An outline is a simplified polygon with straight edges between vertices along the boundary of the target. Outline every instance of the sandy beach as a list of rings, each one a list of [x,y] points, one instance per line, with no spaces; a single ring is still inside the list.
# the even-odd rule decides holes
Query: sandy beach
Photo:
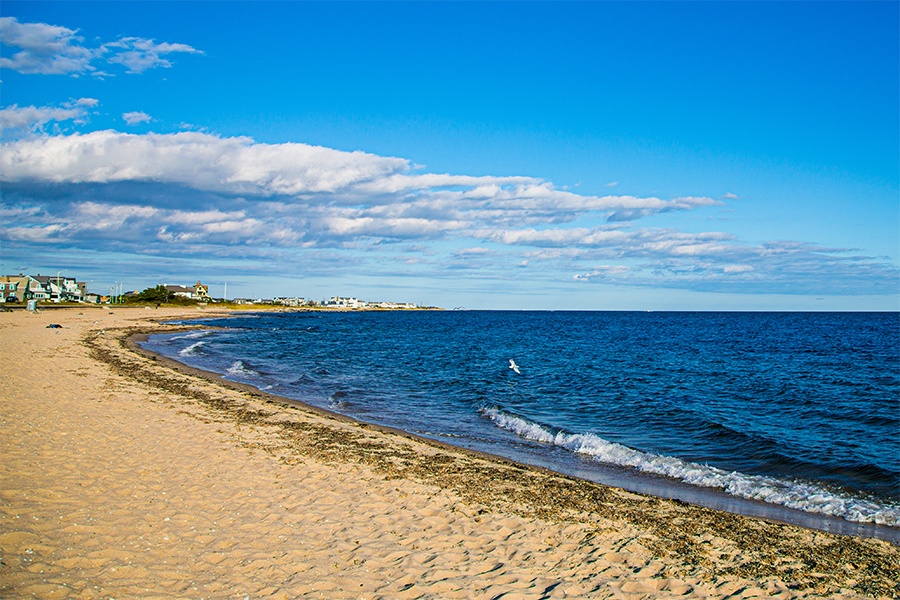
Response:
[[[137,335],[170,329],[161,320],[212,314],[208,309],[86,308],[0,312],[0,383],[3,387],[0,426],[0,598],[446,598],[900,597],[900,548],[883,541],[839,536],[647,497],[444,446],[277,399],[137,351],[133,339]]]

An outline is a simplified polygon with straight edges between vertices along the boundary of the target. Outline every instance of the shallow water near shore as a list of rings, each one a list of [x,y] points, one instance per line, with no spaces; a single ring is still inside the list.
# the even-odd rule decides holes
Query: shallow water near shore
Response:
[[[895,313],[709,313],[416,311],[412,312],[343,312],[263,313],[198,322],[221,329],[154,335],[143,345],[148,349],[258,388],[367,421],[589,479],[714,507],[837,532],[900,540],[900,316]]]

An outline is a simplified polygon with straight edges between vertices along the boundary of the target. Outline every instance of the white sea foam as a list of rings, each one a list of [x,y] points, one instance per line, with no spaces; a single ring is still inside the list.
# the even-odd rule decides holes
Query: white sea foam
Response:
[[[199,341],[186,347],[179,352],[179,356],[183,357],[187,357],[196,355],[201,348],[205,345],[205,342]]]
[[[486,408],[481,411],[498,426],[526,439],[554,445],[607,464],[632,468],[641,472],[678,479],[692,485],[720,489],[734,496],[771,503],[809,512],[836,516],[850,521],[895,526],[900,525],[900,505],[883,505],[868,499],[826,489],[813,483],[733,472],[706,465],[693,463],[676,458],[639,451],[617,443],[611,442],[591,433],[579,434],[553,430],[545,426],[495,408]]]
[[[342,410],[347,408],[348,404],[347,397],[349,396],[348,392],[342,390],[338,390],[332,394],[329,398],[329,407],[333,410]]]
[[[196,331],[192,332],[182,335],[175,336],[171,338],[172,341],[176,340],[191,339],[198,339],[206,337],[214,333],[210,330],[203,330],[201,331]]]
[[[230,365],[226,372],[228,375],[250,377],[259,375],[259,373],[251,368],[241,360],[237,360]]]

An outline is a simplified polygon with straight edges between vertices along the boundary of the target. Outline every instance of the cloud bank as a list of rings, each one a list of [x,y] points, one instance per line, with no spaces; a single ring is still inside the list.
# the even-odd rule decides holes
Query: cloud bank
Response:
[[[609,221],[627,221],[661,212],[680,211],[719,203],[706,197],[687,197],[664,200],[653,197],[579,195],[555,188],[548,182],[528,177],[481,177],[414,173],[409,160],[360,152],[347,152],[299,143],[259,144],[248,138],[227,138],[196,132],[132,135],[109,130],[65,136],[43,136],[4,144],[0,156],[0,168],[6,181],[45,181],[57,183],[108,183],[135,181],[177,184],[196,190],[235,194],[309,199],[324,194],[328,202],[340,205],[372,204],[366,216],[390,219],[471,214],[488,221],[566,221],[588,212],[605,213]]]
[[[0,171],[4,185],[4,243],[9,247],[103,248],[136,256],[229,258],[265,270],[342,270],[451,278],[465,272],[488,278],[529,277],[539,281],[663,287],[710,291],[873,294],[895,291],[900,275],[886,260],[856,255],[853,250],[792,242],[747,243],[721,231],[685,232],[642,223],[664,213],[698,211],[724,203],[705,196],[670,198],[576,194],[539,179],[520,176],[471,176],[423,172],[407,159],[293,143],[271,144],[194,132],[134,135],[110,130],[80,134],[32,136],[0,144]]]

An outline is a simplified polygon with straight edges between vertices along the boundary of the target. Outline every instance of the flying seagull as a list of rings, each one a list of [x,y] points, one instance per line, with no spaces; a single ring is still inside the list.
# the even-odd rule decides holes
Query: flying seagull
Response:
[[[510,363],[509,368],[513,370],[514,370],[515,373],[520,374],[520,370],[518,365],[517,365],[513,359],[510,359],[509,362]]]

